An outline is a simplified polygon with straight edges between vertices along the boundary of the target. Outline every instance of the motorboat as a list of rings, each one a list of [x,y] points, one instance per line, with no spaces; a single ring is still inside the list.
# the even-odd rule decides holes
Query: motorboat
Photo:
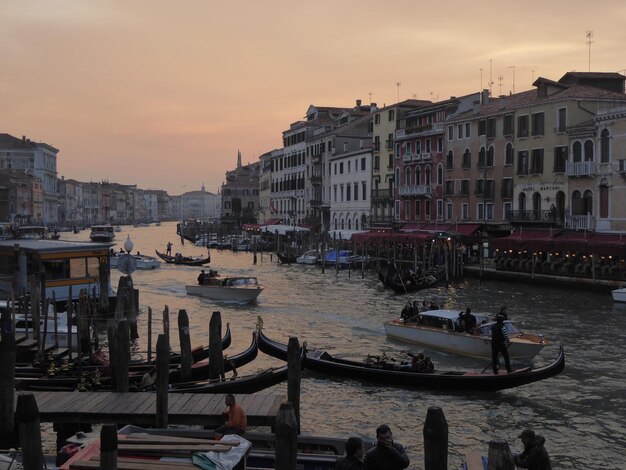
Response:
[[[617,289],[616,289],[611,292],[613,299],[616,302],[626,302],[626,287],[622,287]]]
[[[216,276],[214,277],[208,277],[203,284],[187,285],[186,290],[188,295],[198,296],[212,300],[243,303],[247,303],[254,302],[265,287],[259,285],[256,277],[226,277]]]
[[[115,232],[114,227],[109,224],[102,225],[93,225],[91,228],[90,239],[94,242],[112,242],[115,238]]]
[[[325,253],[323,263],[326,266],[334,266],[339,263],[339,268],[347,268],[350,266],[355,265],[362,262],[362,257],[356,256],[353,251],[345,250],[331,250]],[[319,259],[321,260],[321,255]]]
[[[388,337],[414,343],[434,349],[466,356],[485,358],[491,359],[491,328],[494,323],[488,314],[480,313],[473,313],[478,325],[469,332],[462,331],[459,322],[459,312],[455,310],[438,309],[425,311],[406,319],[397,319],[385,322],[384,327]],[[541,335],[526,334],[519,330],[511,320],[505,320],[504,324],[507,330],[511,344],[508,350],[510,358],[517,359],[533,359],[549,342]]]
[[[161,261],[154,257],[140,254],[130,255],[135,261],[137,269],[146,270],[151,270],[156,269],[161,267]],[[117,267],[120,259],[129,255],[121,252],[117,252],[110,256],[110,263],[111,267]]]
[[[301,264],[312,265],[317,264],[320,254],[318,250],[309,250],[296,258],[296,263]]]
[[[45,334],[45,342],[46,346],[51,346],[57,344],[59,348],[69,348],[68,337],[68,321],[66,312],[57,312],[56,326],[53,312],[49,312],[47,320],[42,318],[39,322],[39,328],[41,337]],[[18,336],[23,335],[30,339],[34,339],[33,334],[33,320],[31,315],[27,317],[23,314],[15,314],[15,332]],[[78,350],[78,338],[77,327],[71,324],[71,333],[72,335],[71,342],[73,350]]]
[[[34,239],[34,240],[46,238],[47,231],[46,227],[42,226],[18,226],[16,230],[16,238],[19,239]]]

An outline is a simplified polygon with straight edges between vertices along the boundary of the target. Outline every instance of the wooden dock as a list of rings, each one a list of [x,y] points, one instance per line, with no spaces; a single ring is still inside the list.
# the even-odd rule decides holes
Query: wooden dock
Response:
[[[156,393],[138,392],[125,393],[111,392],[74,392],[16,392],[19,393],[33,393],[37,403],[41,422],[67,423],[99,423],[132,424],[138,426],[154,426],[156,422]],[[225,394],[206,394],[183,393],[168,395],[168,423],[178,425],[201,425],[211,427],[216,427],[224,423],[224,417],[221,413],[226,410]],[[257,394],[235,395],[237,402],[241,404],[246,412],[249,426],[272,426],[281,404],[287,400],[284,395]]]

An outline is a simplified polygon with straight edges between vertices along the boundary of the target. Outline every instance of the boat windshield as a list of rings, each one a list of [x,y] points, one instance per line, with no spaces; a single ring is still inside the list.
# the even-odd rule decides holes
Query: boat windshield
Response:
[[[256,285],[257,285],[257,279],[255,278],[243,278],[241,279],[234,279],[230,281],[229,285],[237,286]]]
[[[474,329],[475,334],[482,336],[491,336],[491,328],[494,322],[488,322],[490,323],[485,323],[478,326]],[[509,320],[504,322],[507,332],[510,337],[519,335],[522,332]]]

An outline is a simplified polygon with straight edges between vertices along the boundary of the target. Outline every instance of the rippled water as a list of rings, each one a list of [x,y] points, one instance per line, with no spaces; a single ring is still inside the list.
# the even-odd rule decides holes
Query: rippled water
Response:
[[[449,468],[457,468],[466,452],[479,450],[486,455],[489,441],[495,438],[507,439],[513,451],[521,451],[521,442],[516,437],[523,428],[531,427],[544,436],[555,468],[585,469],[622,467],[626,446],[626,398],[622,367],[625,361],[626,311],[613,303],[610,295],[519,284],[487,281],[481,286],[473,279],[445,288],[430,289],[408,296],[399,296],[381,287],[373,273],[354,272],[327,270],[325,274],[315,266],[281,266],[265,252],[254,266],[252,254],[211,250],[212,266],[223,274],[255,275],[266,288],[255,305],[241,306],[215,303],[185,294],[185,284],[195,283],[199,268],[164,265],[158,270],[134,272],[133,279],[140,292],[140,348],[145,349],[147,306],[151,307],[155,315],[153,346],[160,328],[160,316],[165,304],[171,309],[172,347],[177,348],[175,312],[185,308],[190,318],[193,345],[208,344],[208,325],[212,311],[221,311],[223,325],[229,322],[234,335],[230,354],[242,351],[249,344],[258,314],[262,316],[267,336],[285,342],[293,335],[313,347],[327,349],[336,356],[362,359],[368,354],[388,353],[399,357],[415,347],[385,338],[383,322],[398,315],[407,300],[433,299],[444,307],[494,312],[502,305],[507,305],[509,314],[525,331],[544,334],[551,342],[535,360],[535,364],[550,362],[556,357],[559,343],[565,347],[567,363],[564,373],[546,381],[495,393],[448,393],[388,387],[349,380],[342,380],[306,373],[302,383],[301,412],[303,433],[347,437],[351,435],[372,438],[379,423],[390,423],[396,440],[406,446],[414,468],[423,468],[423,425],[429,406],[442,406],[449,425]],[[206,249],[186,243],[183,248],[175,232],[175,224],[167,223],[159,227],[127,228],[117,234],[119,245],[130,234],[136,249],[145,254],[164,249],[168,240],[174,243],[173,252],[180,251],[188,255],[205,255]],[[483,370],[488,362],[428,351],[439,370]],[[260,353],[258,358],[239,372],[250,372],[281,363],[273,358]],[[286,385],[282,383],[267,392],[286,394]],[[66,238],[87,240],[88,232],[83,232]]]

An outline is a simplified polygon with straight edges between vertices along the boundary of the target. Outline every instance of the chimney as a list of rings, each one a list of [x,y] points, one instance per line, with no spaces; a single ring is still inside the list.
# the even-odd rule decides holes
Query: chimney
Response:
[[[25,142],[26,142],[26,137],[24,134],[22,137],[22,141]]]
[[[360,107],[362,103],[362,100],[361,99],[357,99],[356,102],[356,107]]]
[[[487,89],[483,89],[481,99],[481,104],[484,105],[489,104],[489,90]]]

